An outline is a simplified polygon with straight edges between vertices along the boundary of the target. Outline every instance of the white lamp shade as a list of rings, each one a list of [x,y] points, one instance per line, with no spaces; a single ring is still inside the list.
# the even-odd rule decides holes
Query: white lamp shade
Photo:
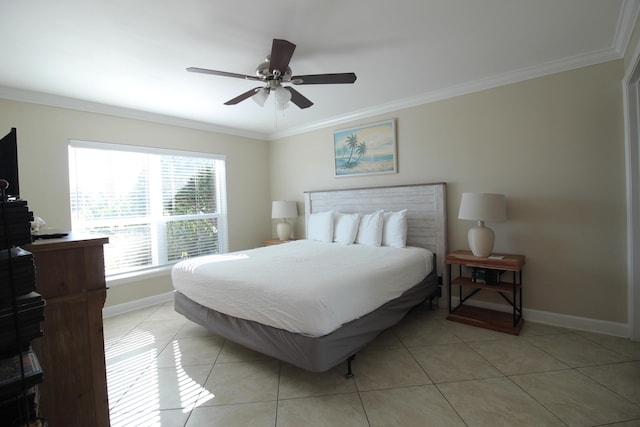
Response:
[[[264,105],[268,97],[269,93],[266,88],[262,88],[258,90],[257,90],[255,94],[251,97],[260,107],[264,107]]]
[[[502,221],[506,220],[506,203],[505,196],[501,194],[481,193],[463,193],[462,195],[458,219],[494,222]]]
[[[279,219],[294,218],[298,216],[297,205],[295,201],[273,201],[272,206],[272,219]]]

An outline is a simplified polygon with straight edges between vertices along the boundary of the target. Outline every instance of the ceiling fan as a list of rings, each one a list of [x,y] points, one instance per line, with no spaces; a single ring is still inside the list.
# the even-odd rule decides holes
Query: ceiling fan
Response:
[[[256,76],[192,67],[187,68],[187,71],[264,82],[264,86],[255,87],[224,103],[226,105],[234,105],[248,98],[252,97],[259,105],[263,106],[270,92],[274,91],[278,105],[284,108],[290,100],[300,108],[304,109],[313,106],[312,102],[291,86],[283,86],[284,82],[296,85],[325,84],[353,84],[357,78],[355,73],[345,73],[302,75],[293,76],[289,64],[295,50],[296,45],[286,40],[278,39],[273,39],[271,53],[256,69]]]

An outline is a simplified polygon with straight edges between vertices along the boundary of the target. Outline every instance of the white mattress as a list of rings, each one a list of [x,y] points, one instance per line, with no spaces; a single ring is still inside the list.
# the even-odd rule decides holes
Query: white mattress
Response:
[[[432,270],[433,254],[426,249],[413,247],[402,248],[376,247],[299,240],[284,244],[238,252],[200,257],[179,262],[172,268],[172,281],[175,289],[196,302],[219,312],[293,332],[313,336],[324,336],[342,325],[368,313],[422,281]]]

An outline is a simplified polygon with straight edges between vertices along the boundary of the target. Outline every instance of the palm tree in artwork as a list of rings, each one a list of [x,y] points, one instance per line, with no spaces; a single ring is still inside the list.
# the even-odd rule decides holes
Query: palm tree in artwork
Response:
[[[358,145],[358,138],[356,134],[351,134],[347,137],[346,146],[346,147],[350,149],[351,150],[349,158],[347,161],[347,164],[350,164],[352,159],[353,154]]]
[[[358,155],[357,161],[359,161],[361,157],[362,157],[366,154],[367,150],[366,143],[367,142],[363,141],[362,142],[358,144],[356,148],[356,152]]]

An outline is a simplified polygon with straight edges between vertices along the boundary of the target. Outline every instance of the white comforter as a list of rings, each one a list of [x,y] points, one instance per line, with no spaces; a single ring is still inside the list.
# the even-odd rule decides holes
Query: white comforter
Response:
[[[226,254],[207,256],[181,261],[172,268],[172,279],[174,288],[196,302],[219,312],[293,332],[314,336],[326,335],[348,322],[367,314],[388,301],[395,298],[424,279],[432,270],[433,253],[425,249],[412,247],[400,248],[329,244],[305,239],[279,245]]]

